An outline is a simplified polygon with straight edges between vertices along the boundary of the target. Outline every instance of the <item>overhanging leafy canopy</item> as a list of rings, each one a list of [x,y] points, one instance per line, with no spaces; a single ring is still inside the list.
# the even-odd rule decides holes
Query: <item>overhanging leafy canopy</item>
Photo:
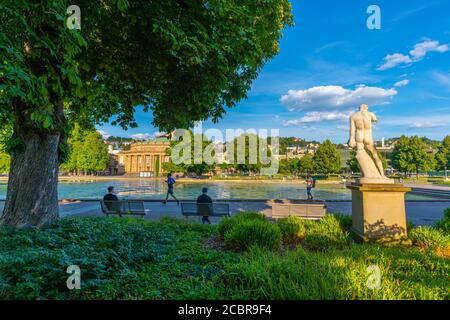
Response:
[[[0,6],[0,97],[0,120],[2,124],[29,126],[34,129],[63,131],[67,118],[91,124],[105,122],[115,115],[115,123],[125,128],[136,125],[133,114],[136,106],[143,105],[146,111],[153,110],[153,124],[164,130],[192,126],[193,122],[210,118],[216,121],[222,116],[226,108],[235,106],[244,97],[264,63],[278,52],[278,43],[283,28],[292,23],[291,8],[288,0],[212,0],[208,1],[188,0],[166,1],[133,0],[80,0],[76,3],[81,9],[81,30],[70,30],[65,26],[66,8],[72,4],[65,0],[3,0]],[[64,120],[58,115],[58,109],[64,108]]]

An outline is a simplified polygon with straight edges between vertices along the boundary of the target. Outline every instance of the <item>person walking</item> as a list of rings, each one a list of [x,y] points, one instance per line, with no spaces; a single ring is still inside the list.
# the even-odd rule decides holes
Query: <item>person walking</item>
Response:
[[[315,186],[315,182],[311,175],[309,174],[308,173],[306,181],[306,185],[308,200],[313,200],[313,196],[311,192],[312,190]]]
[[[170,172],[167,176],[167,180],[165,182],[167,183],[167,187],[168,187],[165,201],[163,201],[163,204],[166,204],[169,197],[169,195],[177,201],[177,205],[179,205],[179,200],[175,197],[174,192],[174,185],[176,182],[177,181],[173,178],[171,173]]]

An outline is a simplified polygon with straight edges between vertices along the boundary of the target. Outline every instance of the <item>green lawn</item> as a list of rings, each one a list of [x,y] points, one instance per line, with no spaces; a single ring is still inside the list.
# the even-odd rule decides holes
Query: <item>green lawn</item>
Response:
[[[248,219],[232,218],[218,226],[205,226],[178,220],[166,219],[156,222],[130,219],[96,218],[68,218],[41,230],[0,230],[0,298],[5,299],[295,299],[450,299],[450,262],[446,251],[440,251],[432,244],[449,245],[448,233],[435,234],[434,230],[424,229],[416,233],[416,246],[397,246],[389,247],[373,244],[358,245],[351,242],[347,231],[348,219],[330,217],[322,222],[313,224],[300,222],[300,228],[286,222],[268,227],[268,221],[254,221],[255,216]],[[81,269],[82,289],[69,291],[66,286],[68,265],[79,265]],[[381,272],[381,288],[372,290],[367,288],[368,277],[367,268],[372,265],[378,266]],[[244,248],[238,244],[241,239],[255,245]]]

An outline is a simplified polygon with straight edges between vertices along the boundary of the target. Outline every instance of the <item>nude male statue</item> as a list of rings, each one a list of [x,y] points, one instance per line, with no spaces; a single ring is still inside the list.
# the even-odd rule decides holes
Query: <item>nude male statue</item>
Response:
[[[356,112],[350,116],[350,137],[348,145],[352,148],[356,148],[357,155],[356,156],[362,175],[360,182],[369,183],[393,183],[393,180],[386,178],[384,171],[382,162],[375,148],[372,133],[372,123],[379,121],[374,113],[368,111],[368,107],[365,103],[360,106],[358,113]]]

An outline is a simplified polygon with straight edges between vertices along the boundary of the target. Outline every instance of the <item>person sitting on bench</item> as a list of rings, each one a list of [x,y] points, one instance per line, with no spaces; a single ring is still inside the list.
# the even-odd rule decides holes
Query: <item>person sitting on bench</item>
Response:
[[[200,195],[197,199],[197,209],[199,214],[203,216],[202,219],[202,223],[204,224],[206,223],[211,224],[209,217],[211,215],[212,211],[212,198],[207,195],[208,189],[203,187],[202,191],[202,195]],[[211,205],[206,205],[209,204]]]
[[[119,199],[114,192],[114,188],[115,187],[111,186],[109,187],[108,188],[108,194],[105,195],[103,199],[107,208],[110,210],[114,210],[117,208],[117,204],[113,203],[114,202],[119,202]]]

